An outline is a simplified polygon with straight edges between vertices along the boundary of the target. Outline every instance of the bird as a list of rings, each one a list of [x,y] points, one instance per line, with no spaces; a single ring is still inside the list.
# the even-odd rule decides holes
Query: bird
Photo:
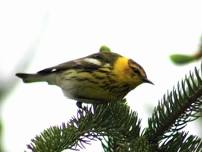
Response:
[[[153,84],[153,82],[148,79],[144,69],[138,63],[131,59],[114,52],[108,51],[100,51],[100,52],[89,55],[88,56],[73,60],[54,66],[41,70],[36,73],[29,74],[27,73],[16,73],[16,76],[22,79],[24,83],[41,82],[46,82],[50,85],[55,85],[60,87],[66,97],[77,101],[76,104],[79,108],[82,108],[82,103],[98,104],[102,104],[114,102],[118,102],[124,99],[127,94],[138,86],[143,83],[148,83]]]

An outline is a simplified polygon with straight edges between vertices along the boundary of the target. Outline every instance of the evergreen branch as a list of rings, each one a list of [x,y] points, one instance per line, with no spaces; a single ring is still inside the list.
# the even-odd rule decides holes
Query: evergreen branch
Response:
[[[105,152],[156,152],[159,150],[156,148],[152,147],[148,141],[144,136],[141,136],[133,139],[129,142],[123,142],[121,143],[116,141],[113,137],[109,137],[108,141],[106,142],[108,142],[108,146],[103,145],[105,146],[103,147]]]
[[[188,133],[183,132],[175,134],[172,138],[170,138],[165,142],[161,145],[161,147],[160,151],[164,152],[168,152],[172,151],[177,152],[186,152],[188,151],[197,152],[202,150],[202,142],[200,138],[193,136],[192,135],[188,136]]]
[[[49,152],[53,151],[56,152],[60,152],[66,149],[72,149],[77,150],[80,148],[84,148],[84,144],[89,144],[91,140],[102,140],[104,136],[110,136],[120,142],[118,143],[125,142],[130,142],[130,139],[134,139],[138,137],[140,133],[140,122],[137,117],[136,113],[131,111],[127,105],[122,103],[116,103],[112,104],[105,104],[87,108],[84,110],[78,110],[77,117],[72,118],[69,123],[65,124],[64,123],[59,127],[55,126],[50,128],[46,130],[40,135],[35,137],[30,145],[28,145],[28,149],[30,149],[34,152],[44,152],[48,151]]]
[[[145,134],[148,138],[151,143],[156,144],[160,141],[164,140],[168,140],[170,137],[174,137],[178,132],[180,130],[184,128],[188,122],[192,121],[198,118],[199,118],[199,112],[201,111],[202,99],[202,79],[200,75],[199,76],[199,72],[195,67],[195,71],[194,73],[190,73],[189,77],[187,77],[177,85],[177,89],[174,88],[171,92],[166,95],[164,95],[162,100],[154,110],[152,117],[148,119],[148,125],[149,125],[145,132]],[[201,66],[201,72],[202,70],[202,64]]]

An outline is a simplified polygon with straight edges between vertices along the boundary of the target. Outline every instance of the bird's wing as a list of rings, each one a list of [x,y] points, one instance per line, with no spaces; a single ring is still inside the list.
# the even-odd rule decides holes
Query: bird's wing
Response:
[[[71,69],[76,69],[84,71],[92,71],[96,70],[102,66],[102,63],[98,60],[94,58],[90,58],[92,57],[90,56],[82,58],[75,60],[74,60],[60,64],[59,65],[48,68],[42,70],[37,72],[39,74],[47,74],[60,72]]]

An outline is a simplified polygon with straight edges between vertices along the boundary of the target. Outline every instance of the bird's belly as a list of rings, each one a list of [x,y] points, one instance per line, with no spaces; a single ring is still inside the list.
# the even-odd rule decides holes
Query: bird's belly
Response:
[[[86,82],[68,81],[64,81],[60,86],[62,89],[65,96],[69,98],[77,100],[81,100],[82,102],[93,103],[104,103],[118,100],[124,98],[122,97],[121,97],[112,91],[111,91],[108,89],[104,88],[97,83],[98,84]]]

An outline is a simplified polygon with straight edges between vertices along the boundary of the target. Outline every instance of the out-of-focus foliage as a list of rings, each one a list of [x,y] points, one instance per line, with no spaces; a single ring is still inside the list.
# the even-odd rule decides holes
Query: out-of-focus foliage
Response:
[[[197,52],[189,55],[185,54],[174,54],[170,55],[170,57],[171,61],[177,65],[182,65],[187,64],[191,62],[196,61],[202,58],[202,37],[201,40],[199,48]]]
[[[28,55],[27,53],[22,60],[21,63],[19,63],[13,72],[10,72],[14,74],[13,75],[9,77],[7,78],[9,79],[4,79],[0,77],[0,85],[1,83],[0,90],[0,113],[1,111],[2,105],[5,100],[4,99],[12,92],[15,87],[17,83],[17,82],[14,76],[15,76],[16,71],[23,71],[28,67],[31,60],[33,56],[33,52],[31,50]],[[3,152],[2,136],[3,132],[3,122],[1,116],[0,119],[0,152]]]
[[[102,52],[111,52],[111,49],[108,47],[104,45],[102,46],[101,46],[99,51]]]
[[[178,65],[186,64],[194,61],[198,59],[193,55],[189,55],[179,54],[174,54],[170,56],[170,57],[173,62],[174,63]]]

